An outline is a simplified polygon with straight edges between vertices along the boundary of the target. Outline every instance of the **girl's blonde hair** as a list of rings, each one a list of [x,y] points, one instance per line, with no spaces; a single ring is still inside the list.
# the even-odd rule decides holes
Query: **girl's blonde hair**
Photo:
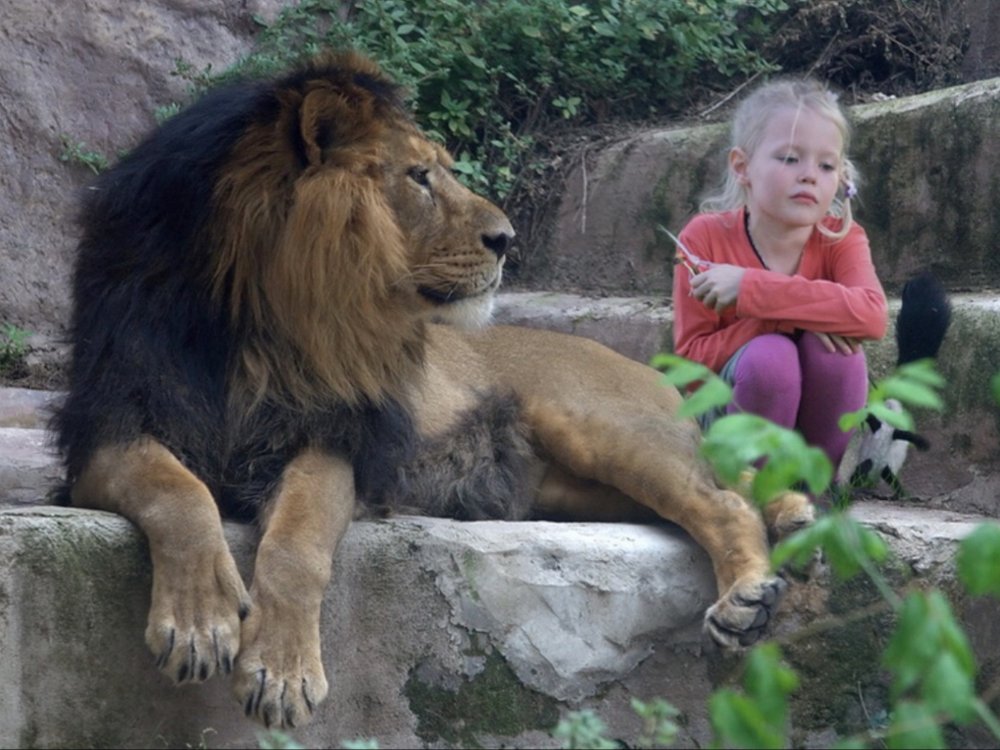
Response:
[[[833,239],[840,239],[848,233],[853,219],[851,206],[859,176],[856,168],[848,157],[851,129],[847,117],[838,102],[837,95],[815,78],[784,78],[771,81],[759,87],[742,101],[734,114],[731,130],[731,148],[740,148],[750,158],[763,139],[768,122],[776,110],[786,108],[798,109],[804,108],[829,119],[841,132],[843,147],[840,162],[841,189],[831,206],[830,214],[841,219],[841,226],[835,231],[821,224],[817,227],[820,232]],[[747,187],[737,180],[735,173],[727,167],[725,179],[720,189],[715,193],[706,197],[700,204],[700,210],[710,212],[731,210],[745,206],[748,200]]]

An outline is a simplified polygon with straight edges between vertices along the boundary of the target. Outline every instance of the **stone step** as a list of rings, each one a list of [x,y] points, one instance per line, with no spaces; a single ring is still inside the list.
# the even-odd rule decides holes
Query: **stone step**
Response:
[[[666,698],[683,712],[678,748],[706,747],[712,739],[705,701],[713,690],[736,680],[740,661],[715,651],[700,636],[701,615],[714,596],[711,565],[703,551],[675,527],[620,524],[464,522],[410,517],[353,523],[336,557],[334,578],[324,600],[321,631],[331,692],[313,724],[291,734],[306,747],[337,747],[357,737],[374,737],[382,747],[556,747],[548,732],[568,710],[590,708],[605,719],[612,737],[636,738],[640,722],[628,707],[630,699]],[[224,678],[178,689],[156,670],[143,641],[151,578],[146,543],[128,522],[109,513],[47,507],[0,509],[0,746],[32,748],[207,747],[256,747],[259,728],[244,718]],[[794,747],[828,747],[840,735],[869,728],[867,717],[885,709],[886,685],[879,658],[892,622],[884,615],[826,620],[831,613],[852,613],[878,598],[872,588],[856,581],[841,584],[818,566],[811,579],[794,579],[777,616],[774,633],[803,682],[791,702]],[[891,545],[901,577],[954,590],[952,563],[955,545],[983,519],[941,511],[862,502],[851,511],[860,522],[879,530]],[[992,684],[1000,658],[1000,644],[992,634],[1000,609],[998,601],[957,597],[954,606],[984,670],[979,684]],[[245,577],[250,572],[255,536],[251,527],[226,523],[226,537]],[[976,745],[974,727],[965,730],[963,747]],[[796,640],[796,633],[809,624],[809,638]]]
[[[995,405],[989,385],[990,377],[1000,372],[1000,298],[982,294],[953,295],[953,322],[938,359],[938,369],[948,382],[942,394],[946,409],[941,413],[921,411],[915,413],[919,431],[930,439],[933,448],[926,454],[913,452],[903,471],[904,486],[913,495],[940,507],[1000,516],[1000,459],[996,449],[999,439]],[[595,298],[556,292],[509,292],[499,295],[496,322],[546,328],[590,337],[637,361],[648,361],[656,352],[671,350],[672,310],[663,300],[648,296],[608,298]],[[59,470],[50,451],[43,429],[48,408],[59,394],[11,388],[0,391],[0,502],[35,502],[44,497]],[[873,377],[883,377],[890,372],[897,356],[892,330],[884,340],[870,344],[867,350]],[[889,302],[893,314],[898,308],[898,300]]]

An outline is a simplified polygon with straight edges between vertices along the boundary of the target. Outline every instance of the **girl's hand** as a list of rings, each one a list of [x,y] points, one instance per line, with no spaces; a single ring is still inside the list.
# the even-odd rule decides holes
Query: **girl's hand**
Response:
[[[838,352],[845,355],[857,353],[861,348],[861,340],[856,338],[842,336],[836,334],[816,332],[807,332],[818,337],[826,350],[831,353]]]
[[[690,285],[694,297],[719,314],[736,302],[740,284],[746,269],[742,267],[726,264],[711,265],[713,266],[691,278]]]

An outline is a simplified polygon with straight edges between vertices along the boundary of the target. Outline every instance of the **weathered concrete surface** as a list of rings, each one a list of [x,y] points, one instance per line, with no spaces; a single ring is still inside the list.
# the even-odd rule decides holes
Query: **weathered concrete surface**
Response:
[[[1000,261],[995,251],[995,239],[1000,233],[1000,185],[1000,79],[990,79],[916,96],[857,106],[850,111],[857,128],[851,154],[863,174],[857,217],[868,232],[877,269],[888,290],[896,292],[913,271],[930,267],[952,288],[974,291],[1000,287]],[[702,195],[722,178],[728,139],[727,124],[697,125],[646,130],[593,151],[565,177],[550,236],[544,246],[527,248],[518,284],[525,289],[553,289],[610,294],[670,294],[674,244],[655,227],[660,224],[677,233],[696,211]]]
[[[699,621],[712,596],[711,568],[705,554],[676,528],[616,524],[472,523],[405,517],[352,525],[336,557],[334,579],[323,605],[322,636],[331,691],[314,724],[293,734],[304,745],[331,747],[358,736],[376,737],[382,747],[461,746],[555,746],[548,732],[567,708],[593,707],[608,723],[613,737],[635,737],[639,721],[627,707],[630,697],[666,697],[685,713],[680,747],[704,746],[711,739],[704,700],[715,687],[732,682],[740,662],[704,645]],[[0,510],[0,747],[254,746],[257,729],[246,721],[220,678],[201,686],[174,688],[155,669],[142,641],[150,578],[145,542],[125,520],[100,512],[38,507]],[[863,728],[862,705],[873,714],[884,708],[885,688],[877,657],[892,624],[884,619],[837,617],[874,600],[862,584],[839,584],[820,573],[814,581],[793,583],[774,630],[804,681],[793,702],[795,747],[825,747],[834,736]],[[955,544],[982,519],[950,513],[867,504],[855,508],[856,517],[883,533],[898,555],[896,570],[930,583],[950,585]],[[957,607],[990,678],[1000,658],[1000,642],[992,635],[999,610],[995,602],[958,600]],[[250,569],[254,533],[248,527],[227,524],[227,537],[245,576]],[[804,626],[810,626],[809,639],[795,640]],[[975,734],[958,744],[976,746]]]
[[[508,735],[552,728],[558,717],[559,701],[589,698],[604,684],[628,674],[657,647],[698,648],[701,612],[711,602],[712,574],[706,555],[673,528],[568,524],[462,523],[401,517],[392,521],[355,523],[336,558],[336,574],[325,603],[323,633],[332,692],[314,726],[295,735],[310,746],[332,746],[358,735],[377,736],[384,748],[435,742],[434,734],[475,737],[513,726]],[[3,652],[0,709],[0,746],[44,747],[135,746],[197,744],[207,728],[209,746],[247,747],[255,733],[219,679],[203,687],[176,689],[155,671],[142,640],[150,581],[145,543],[127,522],[107,513],[50,508],[25,508],[0,512],[0,579]],[[468,728],[434,726],[434,701],[444,691],[472,693],[485,687],[486,680],[495,703],[492,717],[465,716]],[[230,524],[226,535],[247,575],[254,538],[250,528]]]
[[[0,428],[0,494],[0,503],[31,504],[44,501],[47,493],[62,477],[61,466],[50,444],[50,435],[44,429]]]
[[[593,339],[637,361],[648,362],[652,354],[672,349],[671,335],[673,312],[668,299],[653,296],[617,297],[598,298],[552,291],[526,292],[513,291],[498,294],[495,318],[497,323],[543,328],[582,336]]]
[[[13,387],[0,388],[0,428],[44,428],[48,411],[62,395],[58,393]]]

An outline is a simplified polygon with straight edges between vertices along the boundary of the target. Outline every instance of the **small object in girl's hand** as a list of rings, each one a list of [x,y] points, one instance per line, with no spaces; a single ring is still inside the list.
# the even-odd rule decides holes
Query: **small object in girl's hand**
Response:
[[[683,255],[679,253],[674,257],[674,265],[682,265],[689,273],[692,277],[701,272]]]
[[[674,234],[661,225],[658,225],[658,229],[664,232],[673,240],[677,247],[679,252],[675,257],[674,263],[682,265],[686,268],[692,277],[707,270],[712,266],[712,263],[702,259],[689,250]]]

